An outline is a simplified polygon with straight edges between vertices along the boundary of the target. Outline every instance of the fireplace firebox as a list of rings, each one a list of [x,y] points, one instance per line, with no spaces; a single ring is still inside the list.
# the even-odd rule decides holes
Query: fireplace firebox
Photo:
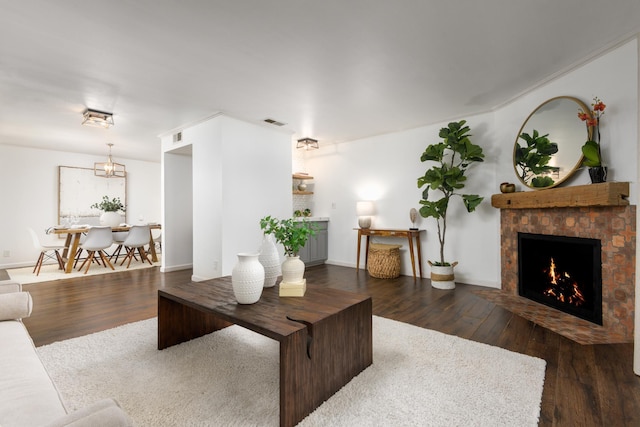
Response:
[[[518,233],[518,289],[520,295],[527,298],[600,325],[602,325],[602,276],[601,241],[596,239],[525,233]]]

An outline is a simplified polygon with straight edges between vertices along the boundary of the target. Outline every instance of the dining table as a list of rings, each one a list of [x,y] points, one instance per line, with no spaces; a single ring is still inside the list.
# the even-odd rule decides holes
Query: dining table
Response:
[[[90,226],[71,226],[69,227],[52,227],[49,232],[50,233],[60,235],[66,235],[65,246],[62,255],[63,260],[65,264],[65,273],[71,273],[73,270],[74,259],[78,249],[81,237],[85,233],[89,232]],[[148,224],[150,228],[149,252],[153,262],[159,261],[155,249],[155,244],[151,230],[156,230],[161,229],[161,224]],[[112,232],[127,232],[131,229],[131,225],[122,225],[118,226],[112,227]]]

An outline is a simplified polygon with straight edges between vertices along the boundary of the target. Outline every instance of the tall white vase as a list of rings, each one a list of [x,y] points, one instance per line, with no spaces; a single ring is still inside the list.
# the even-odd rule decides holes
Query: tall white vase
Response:
[[[252,304],[257,302],[260,298],[263,288],[265,273],[264,268],[258,259],[259,253],[237,253],[238,261],[232,270],[232,285],[234,294],[239,304]]]
[[[281,273],[281,266],[279,254],[272,235],[268,234],[263,236],[262,244],[260,250],[259,260],[265,271],[264,288],[274,287],[278,277]]]
[[[290,284],[299,283],[303,281],[305,266],[304,262],[300,260],[299,256],[291,256],[287,255],[282,265],[282,282]]]

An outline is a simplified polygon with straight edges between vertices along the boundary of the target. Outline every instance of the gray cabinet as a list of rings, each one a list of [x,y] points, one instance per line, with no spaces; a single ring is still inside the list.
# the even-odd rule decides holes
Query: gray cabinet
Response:
[[[306,266],[310,266],[323,264],[328,258],[328,221],[309,221],[316,227],[316,232],[315,236],[310,237],[304,247],[300,249],[299,253],[300,259],[304,262]]]

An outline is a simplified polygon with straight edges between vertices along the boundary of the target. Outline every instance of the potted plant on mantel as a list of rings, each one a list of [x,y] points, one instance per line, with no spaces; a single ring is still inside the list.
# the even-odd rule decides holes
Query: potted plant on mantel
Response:
[[[285,219],[280,220],[270,216],[266,216],[260,220],[260,226],[264,234],[272,234],[277,242],[283,245],[285,256],[285,260],[282,265],[282,283],[289,284],[302,284],[304,274],[305,266],[303,261],[299,259],[299,251],[306,243],[308,238],[315,235],[315,230],[312,224],[305,220],[297,220],[293,218]]]
[[[468,212],[473,212],[484,198],[474,194],[462,194],[457,192],[463,188],[467,179],[465,174],[472,163],[484,161],[484,155],[481,147],[472,143],[469,138],[470,129],[464,120],[449,123],[447,127],[441,128],[439,134],[443,141],[439,143],[429,145],[421,155],[421,162],[432,161],[437,162],[417,180],[418,188],[427,187],[423,190],[422,199],[419,203],[423,206],[418,210],[423,218],[432,217],[436,219],[440,249],[440,261],[428,262],[431,267],[431,283],[433,287],[441,289],[451,289],[455,288],[453,269],[458,262],[450,263],[445,260],[444,251],[447,227],[447,215],[450,201],[452,197],[457,196],[461,197]],[[436,200],[429,200],[429,196],[437,191],[441,193],[441,197]]]
[[[112,198],[111,199],[105,195],[100,202],[95,203],[90,207],[104,211],[100,218],[100,225],[115,227],[121,223],[121,216],[118,212],[123,212],[127,211],[124,205],[118,197]]]
[[[590,178],[592,183],[597,183],[606,182],[607,172],[607,167],[603,164],[601,148],[600,127],[600,118],[604,113],[606,106],[598,97],[594,97],[591,111],[584,111],[580,109],[577,116],[586,123],[590,140],[586,141],[582,147],[582,151],[584,158],[582,165],[588,167]]]

